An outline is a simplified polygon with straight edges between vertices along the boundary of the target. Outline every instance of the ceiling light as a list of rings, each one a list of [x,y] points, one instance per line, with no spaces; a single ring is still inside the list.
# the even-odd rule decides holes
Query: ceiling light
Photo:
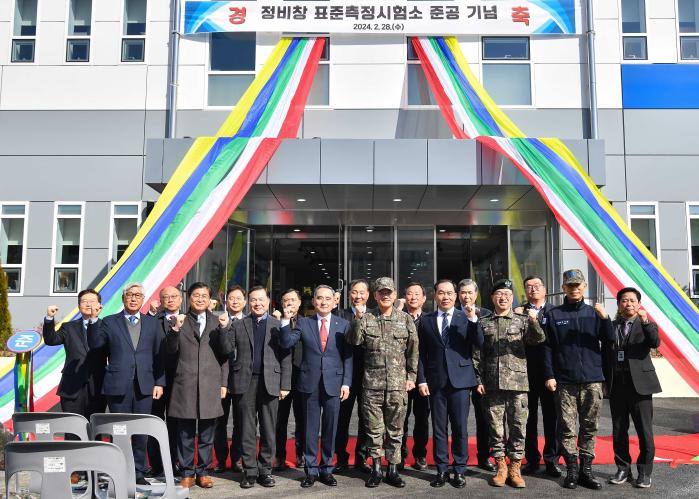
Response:
[[[304,198],[299,198],[298,197],[297,202],[306,202],[306,199]]]
[[[370,233],[373,232],[373,229],[366,229],[366,232]]]
[[[317,252],[313,251],[310,251],[310,254],[314,254]]]
[[[372,251],[368,251],[368,252],[366,253],[370,255],[374,253]]]
[[[394,197],[393,202],[402,202],[402,199],[400,198],[395,198]]]
[[[494,199],[490,199],[489,201],[495,203],[493,202],[497,202],[500,200],[496,198],[492,198]]]
[[[439,229],[440,234],[441,233],[445,233],[446,231],[446,229]]]
[[[293,229],[294,232],[299,232],[302,230],[300,229]]]

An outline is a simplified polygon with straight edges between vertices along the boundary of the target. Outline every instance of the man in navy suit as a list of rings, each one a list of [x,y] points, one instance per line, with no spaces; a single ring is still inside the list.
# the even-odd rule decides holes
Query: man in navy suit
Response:
[[[313,301],[316,313],[311,318],[301,317],[294,325],[289,324],[294,313],[291,307],[285,307],[280,337],[281,348],[292,348],[300,341],[303,346],[303,355],[297,389],[302,398],[305,418],[305,445],[306,477],[300,485],[305,488],[311,487],[317,479],[328,486],[336,486],[337,482],[332,474],[333,469],[332,462],[340,405],[349,395],[352,377],[352,348],[345,343],[345,337],[350,328],[350,322],[331,314],[334,304],[334,290],[326,285],[320,285],[315,289]],[[318,462],[318,435],[322,426],[321,457],[320,466]]]
[[[157,319],[147,314],[140,313],[145,298],[143,285],[136,283],[126,285],[122,293],[123,311],[106,317],[101,321],[101,327],[95,328],[93,323],[88,326],[88,341],[91,348],[105,348],[110,361],[106,368],[102,392],[107,398],[107,404],[111,413],[151,414],[152,400],[162,397],[165,378],[160,352],[163,334]],[[134,436],[132,440],[137,484],[149,485],[145,478],[147,436]]]
[[[457,295],[456,287],[452,281],[444,279],[437,282],[434,287],[438,310],[426,315],[421,319],[418,330],[420,357],[417,380],[420,395],[430,397],[432,419],[434,460],[437,467],[437,476],[430,484],[434,487],[441,487],[449,480],[448,465],[448,443],[447,424],[451,424],[452,434],[451,450],[453,455],[454,477],[452,483],[457,489],[465,486],[465,470],[468,457],[467,433],[469,390],[477,384],[472,362],[472,351],[483,344],[483,334],[477,327],[468,328],[469,321],[477,321],[475,306],[467,306],[463,312],[454,308]]]

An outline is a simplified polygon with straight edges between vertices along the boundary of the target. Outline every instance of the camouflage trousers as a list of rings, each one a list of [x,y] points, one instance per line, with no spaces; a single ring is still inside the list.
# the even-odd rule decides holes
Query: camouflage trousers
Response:
[[[578,458],[578,449],[581,456],[594,458],[595,443],[602,403],[602,383],[592,383],[574,384],[558,384],[555,393],[559,418],[558,435],[561,446],[561,453],[566,460],[573,460]],[[579,430],[576,434],[576,422],[579,422]]]
[[[486,392],[485,398],[489,428],[489,444],[492,457],[503,457],[507,455],[512,459],[520,460],[524,457],[526,426],[528,415],[528,392],[507,390],[492,390]]]
[[[404,421],[406,416],[408,393],[402,390],[381,390],[363,389],[361,410],[363,414],[367,439],[367,451],[369,456],[373,458],[379,458],[385,455],[386,460],[391,464],[399,464],[401,460],[401,451]]]

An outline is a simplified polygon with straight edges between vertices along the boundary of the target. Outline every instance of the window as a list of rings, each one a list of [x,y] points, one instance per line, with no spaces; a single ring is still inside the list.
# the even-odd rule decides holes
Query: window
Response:
[[[81,263],[82,250],[84,203],[56,203],[55,208],[55,217],[52,254],[52,294],[76,294],[79,289],[79,275]]]
[[[110,259],[109,266],[113,266],[124,253],[136,235],[140,222],[140,212],[141,207],[140,203],[112,203],[111,208],[111,219],[110,248]]]
[[[92,0],[70,0],[68,12],[68,36],[66,48],[66,62],[88,62],[89,58],[90,44]]]
[[[15,0],[14,25],[11,56],[11,62],[34,62],[37,19],[37,0]]]
[[[658,245],[659,237],[657,219],[657,203],[630,203],[628,206],[628,212],[631,229],[646,247],[656,258],[660,259],[660,255]]]
[[[436,101],[423,70],[421,63],[412,43],[412,37],[407,37],[407,52],[406,56],[407,62],[407,105],[412,106],[437,105]]]
[[[699,60],[699,0],[678,0],[678,18],[679,32],[683,34],[691,34],[691,36],[680,36],[680,60]]]
[[[687,213],[689,234],[690,270],[690,292],[692,297],[699,297],[699,204],[687,204]]]
[[[121,58],[122,62],[143,62],[145,59],[145,42],[147,11],[147,5],[146,0],[124,0],[124,12],[122,50]]]
[[[325,41],[323,50],[313,83],[308,96],[307,105],[314,106],[325,106],[329,105],[330,71],[330,41],[329,37],[325,37]]]
[[[256,64],[256,33],[211,33],[209,47],[210,51],[208,83],[208,106],[234,106],[254,79]]]
[[[645,0],[622,0],[621,6],[622,12],[622,33],[646,34],[646,25]],[[623,58],[626,60],[647,60],[646,36],[622,36],[623,50]]]
[[[8,292],[12,294],[21,294],[23,290],[23,272],[26,259],[26,220],[28,208],[26,203],[0,203],[0,261],[8,279]]]
[[[531,84],[531,67],[529,63],[523,63],[518,61],[529,61],[529,38],[523,37],[488,37],[482,39],[483,55],[483,85],[495,102],[501,105],[532,105]],[[501,61],[497,63],[488,63],[484,61]]]
[[[682,60],[699,60],[699,36],[681,36],[680,39],[680,51]]]

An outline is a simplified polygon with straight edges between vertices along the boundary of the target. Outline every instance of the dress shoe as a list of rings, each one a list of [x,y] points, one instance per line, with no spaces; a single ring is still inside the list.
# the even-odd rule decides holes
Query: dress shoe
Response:
[[[478,468],[490,472],[495,472],[496,470],[496,466],[491,463],[490,459],[487,458],[482,460],[478,460]]]
[[[324,484],[328,486],[337,486],[337,481],[332,474],[333,473],[320,473],[318,480],[319,481]]]
[[[207,475],[203,475],[205,476],[197,476],[195,481],[196,485],[197,485],[202,488],[212,488],[214,485],[212,478]]]
[[[211,472],[218,474],[224,473],[226,469],[224,465],[220,464],[218,464],[210,470],[213,471]]]
[[[302,454],[297,454],[296,457],[296,468],[304,468],[305,466],[305,456]]]
[[[650,488],[651,486],[651,478],[649,475],[643,474],[639,474],[638,478],[637,479],[634,484],[635,487],[640,488]]]
[[[537,473],[539,469],[540,466],[538,461],[537,461],[531,460],[533,461],[528,461],[527,464],[522,467],[522,472],[525,474],[531,475]]]
[[[413,468],[419,471],[423,471],[427,469],[427,465],[426,458],[424,457],[416,457],[413,466]]]
[[[464,473],[454,473],[451,483],[454,487],[460,489],[465,487],[466,483],[466,481]]]
[[[244,475],[240,483],[240,487],[244,489],[248,489],[254,487],[255,484],[257,480],[257,476],[253,475],[249,476],[248,475]]]
[[[447,472],[439,473],[438,471],[436,478],[434,479],[430,482],[430,486],[437,488],[440,488],[444,486],[449,480],[449,473]]]
[[[288,467],[286,464],[285,460],[277,460],[274,468],[272,469],[276,472],[282,472],[288,469]]]
[[[371,468],[371,472],[370,476],[365,483],[366,487],[370,488],[374,488],[379,486],[383,478],[383,474],[381,464],[381,458],[373,458],[373,464]]]
[[[164,474],[164,470],[161,468],[151,468],[146,472],[145,476],[149,478],[151,478],[162,477]]]
[[[557,478],[561,477],[562,473],[560,469],[556,463],[552,461],[546,461],[545,464],[546,471],[545,471],[548,476],[552,477]]]
[[[343,461],[343,462],[338,461],[336,465],[334,467],[334,472],[338,473],[342,473],[348,470],[349,466],[348,462]]]
[[[372,471],[372,467],[368,464],[366,459],[362,456],[361,455],[355,454],[355,469],[365,473],[369,473]]]
[[[257,483],[263,486],[264,487],[273,487],[277,484],[276,483],[272,475],[270,474],[262,474],[257,477]]]
[[[231,470],[234,472],[239,473],[243,471],[243,469],[239,461],[232,461],[232,465]]]
[[[384,481],[388,484],[395,487],[399,488],[403,488],[406,484],[400,476],[398,472],[397,465],[395,464],[389,464],[386,475]]]
[[[192,477],[185,477],[180,480],[179,485],[184,488],[190,488],[194,487],[195,481],[195,477],[191,476]]]
[[[301,487],[304,488],[309,488],[313,486],[316,480],[316,476],[314,475],[309,475],[307,474],[301,483]]]
[[[150,481],[149,483],[144,476],[138,476],[136,479],[136,483],[137,485],[148,486],[150,485]]]
[[[628,481],[631,482],[633,481],[633,477],[630,469],[626,468],[619,467],[616,472],[613,476],[609,478],[608,483],[616,485],[622,484]]]

